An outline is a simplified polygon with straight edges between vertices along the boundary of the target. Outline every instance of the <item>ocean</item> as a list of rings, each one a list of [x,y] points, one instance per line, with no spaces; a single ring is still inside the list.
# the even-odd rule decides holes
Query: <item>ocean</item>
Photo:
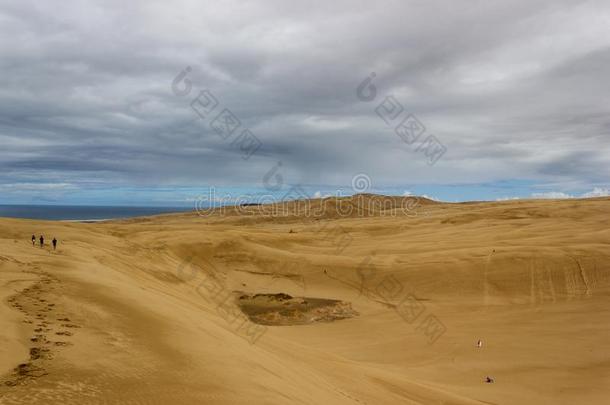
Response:
[[[154,215],[167,213],[192,211],[194,208],[186,207],[145,207],[123,206],[73,206],[51,205],[0,205],[0,217],[23,218],[30,219],[53,220],[94,221]]]

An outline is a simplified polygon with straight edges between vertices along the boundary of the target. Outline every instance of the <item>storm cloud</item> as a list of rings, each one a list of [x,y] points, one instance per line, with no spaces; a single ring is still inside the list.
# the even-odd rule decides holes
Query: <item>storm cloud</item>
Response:
[[[347,186],[356,173],[366,173],[378,189],[404,186],[489,184],[512,180],[536,182],[540,192],[578,194],[609,185],[610,160],[610,3],[603,1],[431,1],[358,1],[219,1],[68,1],[62,2],[0,1],[0,189],[6,202],[27,196],[57,195],[118,187],[181,187],[238,186],[262,187],[265,174],[280,161],[284,179],[289,183]],[[397,122],[385,123],[375,110],[390,95],[403,106],[405,115],[413,114],[446,150],[435,164],[393,132]],[[225,107],[240,120],[240,127],[225,140],[209,125]],[[219,102],[215,110],[202,119],[190,105],[204,89]],[[375,99],[367,102],[357,96],[357,87],[374,72]],[[189,91],[177,95],[171,84],[188,66]],[[248,128],[261,145],[246,152],[237,138]]]

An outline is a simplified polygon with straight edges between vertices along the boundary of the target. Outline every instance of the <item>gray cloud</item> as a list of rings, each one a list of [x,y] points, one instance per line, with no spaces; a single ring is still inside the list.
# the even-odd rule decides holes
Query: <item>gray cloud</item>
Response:
[[[520,179],[552,184],[557,188],[589,188],[609,181],[610,83],[607,79],[610,59],[610,4],[602,1],[387,1],[375,4],[361,1],[304,2],[299,5],[277,0],[242,2],[67,1],[59,13],[56,4],[30,1],[0,3],[0,183],[11,185],[34,181],[84,187],[91,185],[259,185],[262,177],[278,160],[283,162],[286,178],[293,182],[347,185],[355,173],[366,172],[380,184],[464,184]],[[393,95],[449,148],[437,165],[428,166],[424,155],[411,151],[373,111],[386,95]],[[244,161],[235,146],[217,136],[205,121],[198,119],[189,104],[201,89],[208,89],[264,143],[256,155]],[[185,66],[192,66],[193,91],[185,98],[173,95],[170,82]],[[377,100],[367,103],[357,100],[356,87],[371,71],[376,73]]]

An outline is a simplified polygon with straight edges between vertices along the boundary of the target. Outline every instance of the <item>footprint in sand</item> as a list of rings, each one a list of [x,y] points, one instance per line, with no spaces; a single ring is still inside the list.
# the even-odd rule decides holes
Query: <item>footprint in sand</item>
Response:
[[[54,327],[55,322],[48,319],[55,314],[57,304],[43,297],[56,288],[53,284],[59,282],[48,278],[43,280],[38,284],[22,290],[21,295],[12,297],[7,300],[9,304],[20,311],[25,315],[22,321],[25,324],[33,324],[34,334],[30,336],[31,346],[29,350],[29,361],[20,365],[14,369],[12,374],[6,379],[1,380],[0,384],[11,386],[21,385],[32,379],[47,375],[47,371],[42,366],[45,360],[53,359],[57,348],[70,346],[74,344],[68,341],[51,341],[47,339],[49,334],[66,337],[74,336],[70,329],[81,328],[75,324],[68,317],[57,318],[64,330],[57,331]]]
[[[55,344],[53,345],[58,346],[68,346],[72,344],[68,342],[58,341],[57,341],[53,343]]]
[[[34,377],[39,377],[46,374],[43,369],[35,366],[30,362],[24,363],[17,366],[14,370],[18,376],[27,377],[25,376]]]
[[[50,350],[45,348],[37,347],[32,347],[34,348],[30,348],[30,360],[37,360],[43,358],[48,358],[52,357],[50,354]]]

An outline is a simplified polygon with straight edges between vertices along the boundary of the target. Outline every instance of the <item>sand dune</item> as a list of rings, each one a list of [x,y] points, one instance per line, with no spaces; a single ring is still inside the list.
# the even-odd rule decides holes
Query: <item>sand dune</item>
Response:
[[[315,200],[310,203],[321,215],[311,215],[294,204],[281,207],[240,207],[200,215],[189,213],[91,224],[0,219],[0,404],[93,404],[242,403],[265,404],[607,404],[610,391],[610,199],[448,204],[368,195],[344,199]],[[32,233],[60,239],[58,251],[32,246],[29,239]],[[493,376],[495,383],[484,383],[485,376]]]

